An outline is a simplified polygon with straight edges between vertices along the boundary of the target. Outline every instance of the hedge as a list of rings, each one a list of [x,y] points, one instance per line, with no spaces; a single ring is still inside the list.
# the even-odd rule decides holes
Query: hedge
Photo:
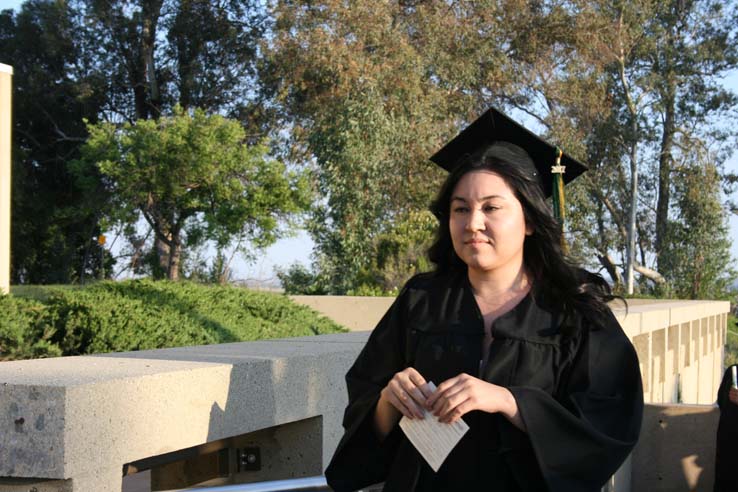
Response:
[[[56,288],[41,291],[40,300],[6,296],[0,298],[0,360],[123,351],[301,336],[346,331],[342,327],[304,306],[298,305],[283,295],[252,291],[238,287],[205,285],[187,282],[158,282],[147,280],[131,280],[122,282],[103,282],[80,288]]]

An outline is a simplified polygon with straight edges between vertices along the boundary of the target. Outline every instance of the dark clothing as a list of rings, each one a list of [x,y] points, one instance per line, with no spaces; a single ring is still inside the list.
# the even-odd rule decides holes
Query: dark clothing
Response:
[[[410,280],[378,325],[346,377],[349,399],[343,422],[346,431],[325,474],[335,491],[347,491],[384,481],[386,491],[538,491],[569,492],[598,491],[631,451],[639,435],[643,404],[639,367],[635,351],[610,312],[603,325],[595,328],[580,315],[565,320],[558,308],[548,304],[544,294],[533,290],[516,307],[493,322],[489,361],[482,374],[478,374],[485,326],[465,272],[451,275],[423,274]],[[509,389],[515,397],[527,434],[498,414],[473,411],[462,417],[471,428],[435,474],[397,426],[381,444],[372,429],[373,412],[381,391],[394,374],[412,365],[428,380],[437,384],[464,372]]]
[[[738,472],[735,467],[738,462],[738,406],[729,400],[729,392],[732,382],[731,365],[725,372],[716,398],[720,409],[720,415],[716,439],[715,476],[714,492],[733,492],[738,491]]]

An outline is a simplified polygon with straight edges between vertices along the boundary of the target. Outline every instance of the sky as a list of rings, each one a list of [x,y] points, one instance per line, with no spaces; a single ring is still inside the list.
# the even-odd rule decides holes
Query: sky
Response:
[[[233,280],[238,281],[246,281],[251,284],[275,284],[277,280],[274,271],[275,267],[285,268],[297,261],[308,267],[311,261],[310,257],[314,244],[309,235],[304,231],[298,231],[294,237],[286,238],[279,241],[260,254],[255,261],[248,263],[240,259],[234,260],[233,269]],[[738,238],[738,215],[730,214],[729,223],[732,246],[731,250],[734,266],[738,260],[738,241],[732,238]],[[738,93],[738,70],[725,79],[725,85]],[[11,8],[17,10],[24,0],[0,0],[0,10]],[[726,169],[738,173],[738,152],[737,151],[726,164]]]

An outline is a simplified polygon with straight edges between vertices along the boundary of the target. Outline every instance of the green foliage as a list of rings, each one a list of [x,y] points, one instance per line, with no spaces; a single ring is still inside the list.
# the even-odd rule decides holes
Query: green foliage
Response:
[[[282,224],[289,223],[290,216],[306,206],[307,188],[305,181],[299,174],[287,171],[284,165],[266,157],[266,145],[246,145],[244,128],[237,122],[196,109],[191,114],[176,106],[173,115],[155,120],[140,120],[135,124],[125,124],[121,127],[105,122],[88,126],[90,137],[81,150],[82,158],[74,164],[79,174],[85,174],[89,168],[96,168],[105,178],[116,206],[109,218],[110,222],[135,224],[140,214],[153,230],[160,267],[169,279],[178,279],[183,247],[196,247],[210,240],[220,249],[234,242],[245,250],[249,247],[264,248],[283,235]]]
[[[0,361],[34,358],[51,357],[61,355],[61,350],[51,339],[54,334],[53,329],[43,322],[46,312],[45,306],[39,302],[6,295],[1,295],[0,300]]]
[[[26,291],[24,295],[36,295],[46,300],[42,301],[5,296],[0,299],[0,358],[6,359],[137,350],[311,335],[344,331],[340,326],[306,307],[297,305],[284,296],[225,286],[209,286],[188,282],[156,282],[145,279],[121,282],[101,282],[81,288],[56,288],[49,290]]]
[[[86,175],[87,187],[82,189],[67,168],[67,161],[78,157],[78,149],[86,134],[83,117],[95,122],[104,102],[106,92],[105,80],[86,70],[86,62],[75,25],[75,14],[68,2],[35,1],[24,3],[19,12],[7,10],[0,13],[0,62],[14,66],[13,86],[12,213],[11,275],[13,283],[66,283],[80,280],[86,276],[99,276],[102,262],[110,267],[110,258],[93,239],[100,233],[98,224],[99,210],[105,206],[106,195],[100,188],[100,179],[97,173]]]
[[[259,42],[267,25],[264,6],[251,0],[228,0],[221,2],[166,0],[147,2],[80,0],[58,1],[26,0],[17,12],[9,9],[0,12],[0,62],[14,66],[13,137],[12,277],[14,283],[66,283],[112,275],[115,261],[107,249],[93,240],[112,225],[108,213],[126,211],[110,203],[103,176],[96,167],[70,169],[70,163],[79,158],[79,148],[88,137],[84,119],[94,123],[102,119],[118,122],[155,118],[171,112],[177,104],[187,109],[198,107],[234,118],[250,131],[243,138],[251,144],[262,140],[266,132],[260,127],[261,112],[254,107],[256,55]],[[142,238],[130,230],[123,235],[131,243],[134,271],[151,248],[150,240],[142,252]],[[151,265],[161,270],[156,260]]]
[[[667,280],[663,294],[669,297],[688,299],[728,299],[731,295],[730,289],[736,278],[736,270],[731,266],[730,243],[725,216],[720,199],[721,180],[714,163],[698,162],[686,164],[677,169],[676,178],[675,208],[679,211],[679,220],[672,220],[669,224],[669,240],[661,261]]]
[[[265,93],[276,101],[290,126],[289,157],[306,162],[314,157],[319,192],[324,199],[314,205],[309,229],[317,248],[312,270],[321,289],[341,294],[360,288],[390,290],[416,265],[398,265],[386,261],[387,273],[376,265],[381,242],[393,242],[387,236],[410,215],[427,208],[444,174],[427,160],[445,139],[457,132],[457,123],[474,115],[511,81],[509,58],[499,47],[505,45],[503,10],[493,2],[469,2],[451,7],[437,2],[406,3],[365,1],[348,3],[331,0],[278,2],[274,8],[275,31],[265,50],[265,68],[261,74]],[[405,245],[407,250],[425,249],[425,237],[408,236],[405,241],[415,241],[413,246]]]
[[[692,196],[690,205],[679,197],[687,183],[679,168],[705,149],[729,148],[730,138],[737,132],[722,125],[721,119],[730,118],[738,103],[735,93],[724,87],[723,78],[738,66],[738,52],[734,49],[738,34],[738,5],[735,1],[701,0],[691,2],[646,0],[621,3],[605,1],[577,2],[573,4],[578,26],[573,46],[597,76],[599,92],[605,96],[596,101],[580,98],[561,99],[567,92],[568,83],[560,86],[566,92],[550,92],[546,99],[562,102],[553,112],[570,114],[575,127],[585,128],[586,160],[593,170],[584,180],[588,191],[576,205],[573,231],[579,255],[599,264],[610,273],[614,283],[619,283],[626,268],[631,202],[637,208],[632,233],[636,239],[633,254],[640,290],[689,297],[706,295],[723,289],[717,275],[709,274],[690,288],[674,285],[695,260],[696,271],[702,268],[697,250],[704,249],[711,237],[702,235],[706,230],[718,231],[714,224],[704,229],[683,222],[683,218],[691,212],[683,207],[712,208],[718,222],[724,221],[725,211],[700,201],[715,202],[712,192]],[[719,169],[726,155],[717,154],[704,159]],[[680,250],[698,255],[675,260],[673,254]],[[719,240],[713,247],[713,253],[725,245]],[[638,186],[633,190],[631,178],[638,177]],[[690,229],[690,233],[676,232],[672,228]],[[569,69],[560,71],[567,77]]]
[[[303,265],[299,263],[294,263],[286,269],[277,269],[277,275],[286,294],[295,295],[293,294],[310,295],[324,295],[328,293],[324,280],[319,274],[307,268]]]
[[[434,237],[437,221],[430,212],[411,212],[389,224],[384,231],[377,234],[373,240],[366,238],[367,257],[362,264],[356,266],[351,281],[343,280],[340,290],[337,281],[326,274],[336,268],[336,262],[328,264],[317,262],[317,268],[309,269],[300,264],[294,264],[285,270],[279,270],[277,274],[287,294],[319,295],[333,293],[362,296],[387,296],[396,295],[401,287],[409,278],[418,273],[431,270],[432,266],[425,255]]]
[[[724,363],[725,367],[735,364],[738,364],[738,317],[732,314],[728,316],[728,327],[725,351],[725,358]]]

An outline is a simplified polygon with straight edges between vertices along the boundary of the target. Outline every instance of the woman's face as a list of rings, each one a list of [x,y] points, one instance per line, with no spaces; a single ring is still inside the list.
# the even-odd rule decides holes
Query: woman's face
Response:
[[[526,235],[530,235],[532,231],[526,224],[521,204],[510,187],[499,175],[490,171],[481,170],[468,173],[461,178],[454,189],[451,197],[449,227],[454,250],[469,268],[480,273],[487,273],[508,271],[510,275],[517,275],[523,264],[523,246]]]

